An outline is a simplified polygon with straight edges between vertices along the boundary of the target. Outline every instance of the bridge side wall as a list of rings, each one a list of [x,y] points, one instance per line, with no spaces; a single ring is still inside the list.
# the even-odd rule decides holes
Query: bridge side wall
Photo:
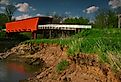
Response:
[[[27,19],[13,22],[6,23],[6,32],[9,32],[7,33],[12,32],[31,32],[39,30],[38,29],[38,24],[39,18],[29,18],[31,19]]]

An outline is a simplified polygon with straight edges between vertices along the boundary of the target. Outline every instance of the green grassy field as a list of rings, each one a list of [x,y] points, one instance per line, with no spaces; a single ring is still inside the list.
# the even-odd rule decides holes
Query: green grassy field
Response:
[[[99,62],[106,63],[110,64],[113,69],[120,70],[121,68],[121,29],[85,29],[87,30],[83,30],[79,33],[70,37],[62,39],[45,39],[29,40],[24,43],[42,43],[55,44],[55,43],[60,45],[63,46],[68,46],[68,50],[67,54],[70,56],[74,56],[78,54],[79,53],[89,54],[93,54],[98,55],[99,60],[101,61]]]

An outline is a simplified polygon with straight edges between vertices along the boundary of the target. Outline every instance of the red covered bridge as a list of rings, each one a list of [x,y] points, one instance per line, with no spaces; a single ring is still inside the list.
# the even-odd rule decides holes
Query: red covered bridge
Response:
[[[6,32],[9,32],[7,33],[12,32],[33,32],[38,30],[38,25],[41,25],[51,23],[52,19],[53,18],[47,17],[33,17],[35,18],[31,18],[20,20],[13,22],[6,23]]]
[[[51,37],[51,33],[54,31],[61,31],[61,32],[63,36],[64,32],[70,31],[79,32],[81,28],[91,28],[91,26],[89,25],[68,25],[60,24],[62,25],[58,24],[52,24],[52,18],[50,17],[32,17],[34,18],[30,18],[16,21],[12,22],[6,23],[6,31],[9,35],[9,33],[18,32],[32,32],[33,38],[36,38],[37,36],[37,32],[39,32],[43,33],[44,31],[48,32],[47,31],[49,32],[45,34],[49,34],[49,37]]]
[[[6,23],[6,31],[7,33],[18,32],[32,32],[33,36],[33,38],[36,38],[36,33],[38,30],[38,25],[40,25],[47,24],[52,22],[52,18],[50,17],[32,17],[34,18],[29,18],[25,19],[12,22]]]

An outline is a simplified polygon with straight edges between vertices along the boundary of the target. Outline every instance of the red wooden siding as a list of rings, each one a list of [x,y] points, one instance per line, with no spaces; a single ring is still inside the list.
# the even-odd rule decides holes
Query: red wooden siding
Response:
[[[39,17],[34,17],[36,18],[30,18],[26,19],[13,22],[6,23],[6,32],[9,32],[7,33],[12,32],[32,32],[38,30],[38,25]]]

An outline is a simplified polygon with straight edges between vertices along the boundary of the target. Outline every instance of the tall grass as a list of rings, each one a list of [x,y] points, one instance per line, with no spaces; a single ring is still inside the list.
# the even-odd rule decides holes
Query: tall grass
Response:
[[[105,62],[111,64],[111,66],[117,68],[117,69],[121,68],[121,59],[120,61],[121,57],[121,29],[116,29],[117,28],[113,29],[89,29],[83,30],[79,33],[68,38],[64,39],[44,39],[30,40],[25,42],[38,43],[48,43],[52,44],[54,43],[65,46],[68,46],[68,52],[67,52],[69,56],[74,56],[79,53],[85,53],[90,54],[88,53],[98,54],[98,56],[101,62]]]
[[[79,46],[80,44],[80,52],[87,53],[93,53],[98,54],[98,56],[101,62],[109,63],[112,67],[113,68],[118,69],[118,71],[121,67],[121,29],[90,29],[92,30],[87,30],[80,33],[76,35],[77,36],[75,37],[80,36],[84,39],[80,42]]]

